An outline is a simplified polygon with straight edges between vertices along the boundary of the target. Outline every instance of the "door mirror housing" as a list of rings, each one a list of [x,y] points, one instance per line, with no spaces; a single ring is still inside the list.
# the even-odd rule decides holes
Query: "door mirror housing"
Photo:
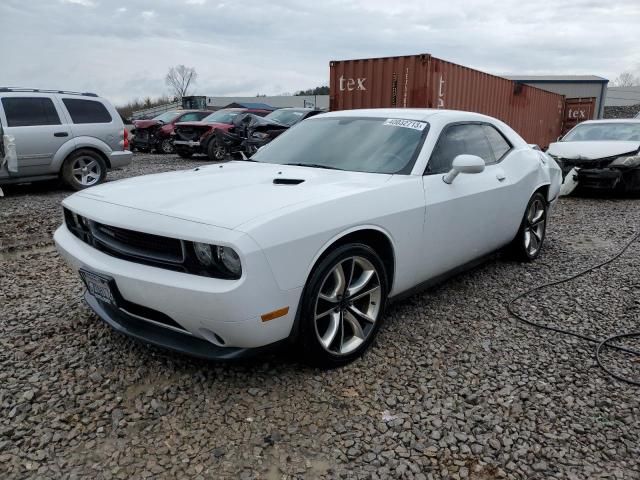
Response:
[[[452,168],[447,174],[443,176],[443,181],[448,184],[451,184],[458,174],[463,173],[470,174],[474,174],[483,172],[485,168],[485,162],[480,156],[466,154],[462,154],[455,157],[452,163]]]

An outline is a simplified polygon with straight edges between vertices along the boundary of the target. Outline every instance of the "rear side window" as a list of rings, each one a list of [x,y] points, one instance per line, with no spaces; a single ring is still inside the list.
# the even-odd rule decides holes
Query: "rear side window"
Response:
[[[97,101],[78,99],[63,98],[62,100],[69,113],[74,124],[103,123],[110,123],[112,120],[111,116],[103,104]]]
[[[61,122],[52,100],[47,97],[6,97],[2,99],[2,103],[7,119],[7,127],[33,126],[52,125],[59,125]]]
[[[455,157],[462,154],[469,154],[479,156],[488,164],[495,163],[495,159],[491,148],[483,130],[483,125],[475,124],[462,124],[458,125],[453,125],[445,129],[438,142],[432,154],[428,164],[426,174],[445,173],[451,169],[452,163]]]
[[[499,161],[511,148],[511,146],[501,133],[498,132],[495,127],[488,125],[484,125],[483,127],[486,135],[495,157]]]

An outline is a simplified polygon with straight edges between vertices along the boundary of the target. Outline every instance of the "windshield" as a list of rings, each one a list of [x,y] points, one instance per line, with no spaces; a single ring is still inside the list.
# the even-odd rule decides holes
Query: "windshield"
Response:
[[[209,115],[201,120],[202,121],[208,123],[222,123],[231,124],[233,120],[240,112],[236,111],[224,110],[220,110],[216,112]]]
[[[169,123],[175,119],[180,113],[181,112],[173,111],[168,111],[153,118],[153,120],[159,121],[165,123]]]
[[[277,110],[267,115],[265,118],[282,124],[288,126],[290,126],[298,122],[303,116],[305,112],[293,110],[287,110],[283,109],[281,110]]]
[[[411,120],[356,117],[337,117],[317,118],[302,122],[287,131],[255,154],[251,159],[260,162],[279,164],[298,164],[361,172],[382,173],[409,173],[428,129],[428,123]]]
[[[640,123],[594,123],[590,124],[582,124],[577,126],[562,139],[563,142],[567,141],[640,141]]]

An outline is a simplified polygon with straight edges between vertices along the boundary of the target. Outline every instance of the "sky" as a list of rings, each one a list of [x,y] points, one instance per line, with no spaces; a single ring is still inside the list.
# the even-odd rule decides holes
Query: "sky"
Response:
[[[429,53],[433,56],[495,74],[594,74],[612,80],[624,70],[640,75],[640,0],[537,0],[443,0],[318,0],[314,1],[274,0],[0,0],[1,85],[97,92],[118,105],[136,98],[155,97],[169,92],[163,80],[170,66],[182,64],[195,68],[199,76],[191,94],[215,96],[281,94],[328,84],[330,60]]]

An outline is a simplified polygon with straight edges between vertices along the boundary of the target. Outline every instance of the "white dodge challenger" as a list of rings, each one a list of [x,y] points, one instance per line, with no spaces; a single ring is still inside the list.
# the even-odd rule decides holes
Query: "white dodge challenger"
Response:
[[[56,247],[86,283],[86,303],[112,328],[150,344],[205,358],[228,359],[284,343],[296,344],[309,362],[331,368],[351,361],[367,349],[377,332],[388,300],[442,280],[505,246],[524,261],[536,259],[543,243],[549,211],[559,193],[562,173],[552,158],[530,146],[506,124],[485,115],[456,111],[416,109],[377,109],[333,112],[305,120],[266,146],[250,159],[116,181],[75,193],[63,202],[65,223],[55,232]]]

